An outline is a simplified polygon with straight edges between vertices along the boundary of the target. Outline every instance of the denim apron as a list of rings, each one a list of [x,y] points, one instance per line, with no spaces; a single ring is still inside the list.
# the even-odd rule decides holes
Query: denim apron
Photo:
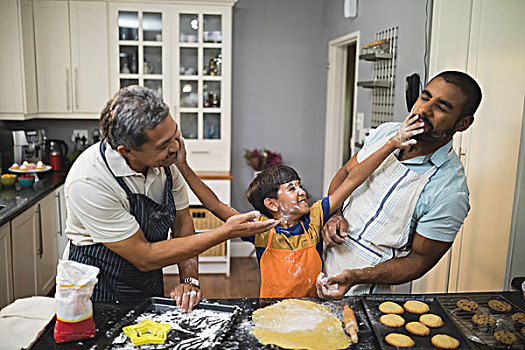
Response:
[[[69,259],[101,268],[91,300],[96,301],[134,301],[154,296],[159,297],[164,297],[164,290],[162,269],[145,272],[141,272],[129,262],[102,244],[98,243],[93,245],[81,246],[70,245]],[[117,182],[126,193],[130,206],[130,213],[134,216],[142,230],[146,239],[150,242],[156,242],[167,239],[169,229],[173,224],[176,214],[176,210],[172,190],[172,178],[169,167],[164,167],[166,178],[164,204],[159,204],[142,193],[133,193],[120,176],[116,177],[108,164],[105,154],[105,142],[101,140],[100,147],[101,155],[109,170]]]

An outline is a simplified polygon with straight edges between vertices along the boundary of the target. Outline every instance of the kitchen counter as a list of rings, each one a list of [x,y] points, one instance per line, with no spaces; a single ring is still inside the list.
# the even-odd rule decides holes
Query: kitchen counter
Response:
[[[38,341],[31,349],[91,349],[104,342],[122,320],[133,315],[136,304],[94,302],[94,317],[97,333],[96,338],[75,342],[58,344],[54,343],[53,334],[55,319],[50,323]],[[211,302],[217,302],[223,304],[240,306],[241,311],[239,316],[219,347],[221,349],[273,349],[277,347],[264,346],[258,342],[256,338],[250,334],[252,328],[251,315],[254,310],[274,303],[277,299],[268,299],[247,298],[243,299],[231,299],[209,300]],[[360,327],[359,335],[360,343],[352,345],[350,349],[376,349],[380,348],[373,331],[372,326],[367,316],[360,298],[356,297],[349,297],[339,301],[322,301],[318,299],[313,299],[322,305],[332,308],[336,314],[344,301],[348,302],[354,311]],[[525,300],[520,292],[495,292],[491,293],[480,293],[430,294],[426,296],[453,298],[476,297],[488,297],[501,295],[518,307],[525,311]],[[471,342],[470,346],[476,347]]]
[[[39,173],[39,181],[34,183],[33,188],[24,188],[17,190],[14,186],[8,187],[3,187],[0,191],[0,208],[4,206],[6,207],[0,210],[0,226],[11,220],[57,188],[64,183],[67,173],[65,172],[58,172],[50,171],[45,173]]]

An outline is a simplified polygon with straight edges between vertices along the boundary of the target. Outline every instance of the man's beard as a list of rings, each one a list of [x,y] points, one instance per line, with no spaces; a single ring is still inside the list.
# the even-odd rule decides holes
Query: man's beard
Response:
[[[433,143],[437,143],[446,140],[450,136],[454,134],[455,130],[455,126],[451,128],[439,131],[440,130],[434,130],[434,126],[427,117],[419,115],[419,119],[424,121],[427,126],[429,126],[429,130],[416,135],[412,137],[419,142]]]

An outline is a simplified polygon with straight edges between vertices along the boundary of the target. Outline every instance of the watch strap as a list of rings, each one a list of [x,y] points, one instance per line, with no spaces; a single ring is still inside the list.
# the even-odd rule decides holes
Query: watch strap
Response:
[[[181,280],[180,283],[186,284],[190,284],[198,288],[200,288],[200,284],[198,279],[193,278],[189,277],[191,278],[186,278]]]

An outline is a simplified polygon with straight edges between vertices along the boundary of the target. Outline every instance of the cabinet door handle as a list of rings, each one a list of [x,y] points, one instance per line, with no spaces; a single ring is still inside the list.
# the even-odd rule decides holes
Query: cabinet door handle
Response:
[[[75,107],[77,111],[79,108],[78,88],[78,68],[75,68],[75,79],[74,83],[75,89],[74,94],[75,92]]]
[[[192,154],[209,154],[212,152],[208,151],[191,151]]]
[[[41,259],[42,257],[44,252],[43,249],[43,243],[42,224],[41,206],[42,205],[38,204],[37,211],[38,215],[39,231],[39,245],[38,254]]]
[[[57,202],[58,212],[58,221],[59,219],[58,226],[58,233],[61,237],[63,235],[62,228],[61,223],[62,225],[61,210],[61,206],[60,193],[56,193]]]
[[[70,81],[69,72],[69,68],[66,68],[66,97],[67,109],[69,112],[70,108]]]

